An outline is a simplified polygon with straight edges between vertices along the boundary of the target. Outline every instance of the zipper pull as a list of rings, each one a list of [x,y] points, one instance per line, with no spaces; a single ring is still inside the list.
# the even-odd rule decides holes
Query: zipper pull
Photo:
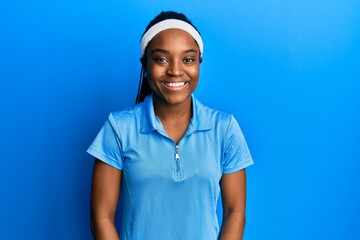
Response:
[[[179,148],[177,144],[176,146],[175,151],[175,159],[178,160],[180,159],[179,153],[177,152],[179,152]]]

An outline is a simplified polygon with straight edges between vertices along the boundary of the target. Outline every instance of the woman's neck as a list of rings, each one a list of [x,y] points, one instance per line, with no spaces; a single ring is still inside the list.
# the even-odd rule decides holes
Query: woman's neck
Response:
[[[155,114],[160,120],[163,126],[169,137],[173,139],[175,143],[178,143],[187,130],[189,124],[192,117],[192,101],[191,97],[181,104],[173,105],[168,104],[162,101],[156,97],[154,97],[153,100]]]
[[[173,105],[166,103],[155,96],[153,98],[154,111],[156,116],[162,121],[171,121],[179,119],[186,119],[190,120],[192,116],[192,100],[190,96],[184,103]]]

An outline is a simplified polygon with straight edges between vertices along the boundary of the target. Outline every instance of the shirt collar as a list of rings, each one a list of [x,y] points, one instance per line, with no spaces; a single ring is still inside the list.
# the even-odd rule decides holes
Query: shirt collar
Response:
[[[141,118],[140,133],[147,133],[151,132],[155,130],[160,131],[164,131],[161,122],[155,115],[153,104],[153,98],[152,94],[145,98],[142,104],[141,113]],[[197,100],[192,94],[191,97],[192,99],[193,115],[188,128],[187,134],[197,131],[208,130],[212,128],[213,126],[208,117],[204,111],[204,105]]]

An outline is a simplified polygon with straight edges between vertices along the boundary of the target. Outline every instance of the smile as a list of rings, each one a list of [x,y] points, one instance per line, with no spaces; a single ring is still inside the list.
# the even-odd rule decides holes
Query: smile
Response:
[[[186,85],[188,83],[186,82],[173,82],[175,83],[169,82],[165,82],[162,84],[170,88],[180,88]]]

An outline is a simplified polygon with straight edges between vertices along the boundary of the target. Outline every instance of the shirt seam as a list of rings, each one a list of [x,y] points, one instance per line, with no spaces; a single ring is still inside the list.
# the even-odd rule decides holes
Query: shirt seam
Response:
[[[123,162],[125,158],[124,159],[123,151],[123,147],[122,143],[123,144],[121,140],[122,139],[121,137],[121,133],[117,127],[116,122],[112,113],[110,113],[109,118],[109,122],[111,127],[114,129],[115,135],[118,140],[120,145],[120,148],[119,151]]]

